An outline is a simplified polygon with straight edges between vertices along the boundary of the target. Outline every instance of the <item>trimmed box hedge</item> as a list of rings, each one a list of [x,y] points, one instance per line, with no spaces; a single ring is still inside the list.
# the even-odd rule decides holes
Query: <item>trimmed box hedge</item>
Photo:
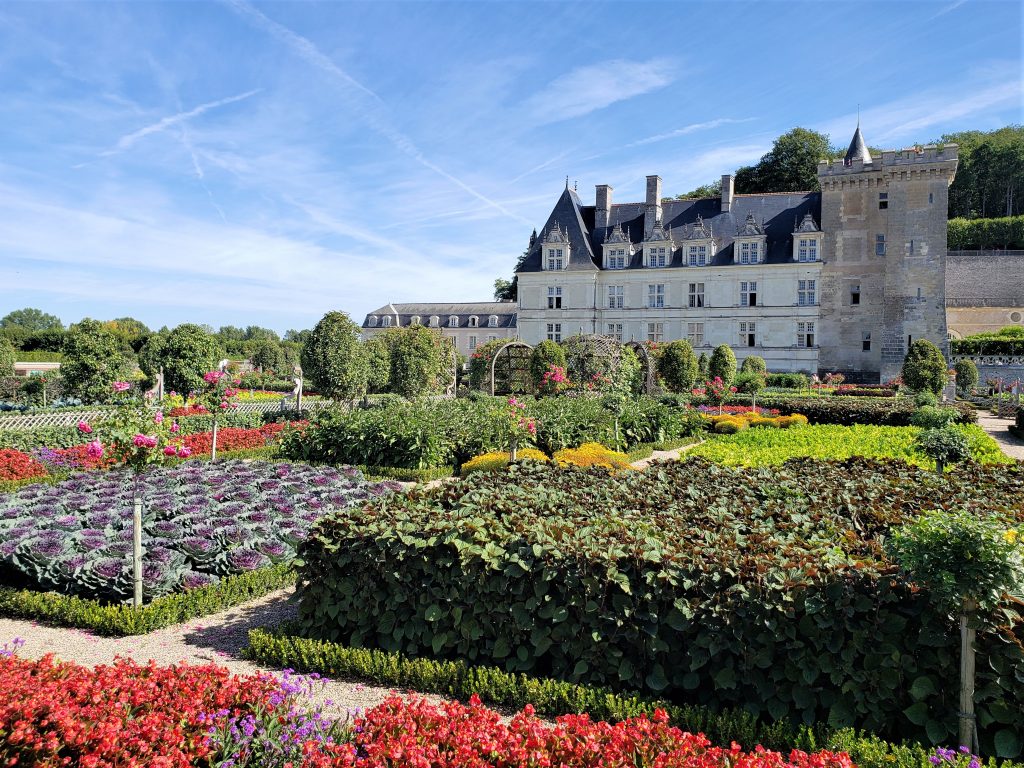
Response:
[[[847,752],[859,768],[933,768],[930,750],[917,743],[897,745],[851,729],[833,730],[824,725],[798,726],[785,719],[769,722],[759,720],[746,710],[713,711],[707,707],[680,705],[636,692],[621,693],[603,688],[507,672],[496,667],[476,666],[460,661],[439,661],[309,639],[293,634],[295,627],[291,623],[274,628],[258,628],[248,631],[249,644],[242,655],[264,665],[339,678],[353,678],[466,700],[475,694],[488,703],[517,710],[530,703],[539,716],[556,717],[564,714],[587,713],[593,719],[614,721],[665,710],[672,724],[686,731],[704,733],[713,743],[724,746],[735,742],[745,746],[760,745],[783,752],[793,749],[812,751],[823,748]],[[1022,764],[990,758],[981,764],[988,768],[1019,768]]]
[[[98,601],[56,593],[0,587],[0,617],[36,620],[45,623],[86,629],[101,635],[114,636],[139,635],[236,606],[291,585],[295,580],[295,572],[290,564],[280,564],[258,570],[223,578],[218,583],[158,598],[138,609],[126,604],[105,604]]]
[[[417,656],[499,665],[508,670],[625,690],[643,689],[679,702],[724,709],[741,707],[768,718],[869,728],[886,736],[941,742],[955,732],[958,636],[953,625],[930,604],[927,593],[896,577],[879,544],[890,528],[936,506],[999,514],[1014,524],[1024,520],[1024,466],[965,466],[944,477],[894,461],[791,461],[779,467],[738,470],[695,459],[612,476],[605,471],[523,464],[329,515],[321,520],[300,552],[300,618],[304,635]],[[977,698],[982,745],[1019,743],[1024,715],[1024,626],[980,637]]]

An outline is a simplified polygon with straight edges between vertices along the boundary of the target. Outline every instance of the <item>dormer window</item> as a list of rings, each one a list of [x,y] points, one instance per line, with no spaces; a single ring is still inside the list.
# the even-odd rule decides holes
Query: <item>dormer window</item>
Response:
[[[604,265],[606,269],[625,269],[633,252],[631,242],[621,226],[613,231],[604,244]]]
[[[479,323],[479,318],[476,316],[469,316],[468,326],[472,328],[478,327]]]
[[[817,262],[821,256],[822,233],[810,213],[807,213],[793,234],[794,261],[801,262]]]
[[[652,268],[660,268],[667,267],[671,263],[674,245],[670,236],[659,221],[653,227],[644,245],[645,266]]]
[[[392,318],[389,316],[384,316],[382,319],[382,326],[385,327],[390,327],[392,323]]]
[[[495,315],[490,315],[488,321],[488,327],[498,327],[498,317]]]
[[[376,327],[378,323],[378,318],[372,315],[368,316],[367,323],[369,327]]]
[[[437,316],[431,316],[429,322],[430,327],[439,327],[440,323],[440,318]]]
[[[740,254],[739,263],[744,264],[757,264],[760,260],[760,243],[755,241],[740,242]]]
[[[420,325],[421,323],[421,317],[417,315],[413,316],[410,321],[410,325]]]
[[[752,214],[748,214],[744,225],[738,229],[734,242],[734,261],[739,264],[757,264],[763,261],[766,251],[766,239],[763,224],[759,224]]]
[[[685,234],[683,249],[684,264],[693,267],[707,266],[712,262],[717,246],[710,229],[699,216],[697,221]]]
[[[671,256],[671,250],[663,246],[649,246],[646,248],[647,258],[647,266],[653,268],[662,267],[666,267]]]
[[[453,315],[449,317],[448,322],[448,327],[459,327],[459,321],[458,317]]]
[[[564,270],[568,263],[570,248],[567,233],[561,230],[557,223],[545,236],[542,244],[543,266],[546,270]]]

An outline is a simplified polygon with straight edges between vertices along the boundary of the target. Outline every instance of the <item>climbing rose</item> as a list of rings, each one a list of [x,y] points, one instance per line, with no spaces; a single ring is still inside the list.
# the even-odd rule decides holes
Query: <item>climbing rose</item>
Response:
[[[118,393],[126,391],[131,388],[132,384],[128,382],[118,381],[113,383],[112,388],[113,386],[114,391]]]
[[[89,434],[93,432],[93,430],[89,424],[84,421],[80,421],[77,425],[77,429],[84,434]]]
[[[102,458],[104,450],[102,444],[98,441],[93,441],[87,444],[86,452],[89,457],[95,459]]]

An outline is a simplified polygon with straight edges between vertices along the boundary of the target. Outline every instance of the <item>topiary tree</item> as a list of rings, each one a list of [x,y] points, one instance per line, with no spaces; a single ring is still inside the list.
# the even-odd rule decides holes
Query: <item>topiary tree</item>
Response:
[[[0,377],[9,377],[14,376],[15,351],[13,346],[6,337],[0,336]]]
[[[167,335],[161,355],[161,363],[164,369],[165,390],[177,392],[184,395],[194,391],[199,391],[205,387],[204,375],[216,367],[218,350],[214,337],[198,324],[183,324],[178,326]]]
[[[979,374],[976,365],[970,359],[962,359],[953,366],[956,373],[956,385],[959,392],[964,395],[969,395],[977,385],[979,381]]]
[[[941,392],[947,380],[947,367],[945,359],[937,346],[926,340],[920,339],[912,343],[904,361],[901,376],[905,385],[913,391],[929,391],[937,395]]]
[[[709,362],[708,379],[720,378],[727,388],[730,387],[737,373],[737,368],[735,355],[729,345],[723,344],[716,347],[713,352]]]
[[[280,372],[284,366],[284,355],[278,342],[266,336],[260,336],[251,344],[249,358],[251,365],[262,372],[273,371]]]
[[[369,375],[369,366],[366,350],[359,340],[360,328],[343,312],[335,311],[328,313],[318,322],[304,346],[301,355],[301,363],[304,375],[308,378],[317,392],[334,399],[355,399],[366,391]]]
[[[767,376],[767,365],[763,358],[756,356],[749,356],[744,359],[740,368],[740,373],[758,374],[762,376]]]
[[[60,370],[65,393],[89,403],[106,403],[114,396],[112,384],[127,377],[127,366],[118,338],[103,327],[103,323],[87,318],[71,326],[64,340],[63,357]]]
[[[658,359],[657,370],[665,385],[668,390],[675,393],[688,392],[692,389],[699,376],[699,366],[698,361],[689,342],[685,340],[675,340],[664,346]]]
[[[966,438],[962,432],[949,424],[939,428],[924,429],[916,438],[915,445],[922,452],[934,460],[936,464],[936,472],[943,473],[946,464],[956,463],[971,458],[970,448]]]
[[[703,352],[698,356],[698,379],[701,381],[705,381],[709,376],[709,366],[710,362],[707,354]]]
[[[368,391],[374,393],[383,393],[388,391],[391,377],[391,354],[387,341],[381,336],[376,336],[364,342],[364,349],[366,354],[368,367]]]
[[[389,348],[390,364],[389,391],[411,399],[419,396],[441,392],[445,385],[445,378],[451,368],[451,353],[450,346],[439,331],[420,325],[413,325],[408,327],[388,329],[381,337]]]
[[[540,390],[545,375],[553,365],[564,369],[566,365],[566,358],[564,350],[558,343],[551,340],[543,340],[532,351],[530,361],[530,374],[535,389]]]

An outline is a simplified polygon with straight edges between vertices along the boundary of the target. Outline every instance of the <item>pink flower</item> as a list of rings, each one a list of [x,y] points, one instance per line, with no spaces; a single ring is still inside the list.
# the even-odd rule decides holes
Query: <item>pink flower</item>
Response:
[[[191,452],[190,448],[186,446],[180,446],[177,451],[177,455],[182,458],[186,458],[186,457],[190,456]]]
[[[89,434],[93,432],[93,430],[89,424],[84,421],[80,421],[77,425],[79,431],[84,434]]]
[[[169,445],[164,448],[163,454],[170,457],[176,455],[177,451],[176,446]]]
[[[154,423],[159,425],[164,421],[164,416],[162,412],[158,411],[154,417]]]
[[[227,409],[230,407],[228,402],[226,401],[222,401],[220,405],[221,410],[222,409]]]
[[[124,392],[131,388],[132,384],[128,382],[118,381],[114,382],[112,386],[114,391],[118,393]]]
[[[104,452],[104,448],[100,442],[97,440],[87,444],[86,452],[89,457],[95,459],[101,458]]]
[[[224,373],[219,371],[210,371],[203,376],[204,380],[208,383],[214,384],[218,382],[220,378],[224,377]]]
[[[177,433],[180,431],[180,427],[177,422],[173,422],[169,430],[173,433]]]
[[[224,393],[225,397],[230,398],[235,396],[239,393],[237,389],[229,388]]]
[[[508,405],[514,407],[520,407],[520,402],[513,396],[508,399]]]
[[[157,438],[141,434],[136,434],[133,439],[133,444],[138,447],[151,448],[155,447],[157,444]]]

